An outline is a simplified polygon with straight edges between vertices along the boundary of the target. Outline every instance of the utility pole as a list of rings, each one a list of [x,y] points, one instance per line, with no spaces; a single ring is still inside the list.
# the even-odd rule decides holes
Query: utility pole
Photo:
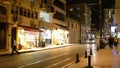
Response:
[[[100,17],[99,15],[100,20],[99,25],[100,35],[100,39],[102,39],[102,0],[99,0],[100,10]]]

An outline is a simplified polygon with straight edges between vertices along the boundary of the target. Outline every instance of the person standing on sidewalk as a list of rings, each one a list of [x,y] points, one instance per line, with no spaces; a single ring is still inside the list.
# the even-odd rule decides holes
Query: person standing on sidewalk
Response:
[[[20,54],[17,50],[17,44],[16,40],[13,40],[13,44],[12,51],[12,56],[14,53],[14,51],[19,54]]]
[[[105,43],[102,38],[101,40],[100,38],[99,44],[100,42],[100,49],[106,48],[105,47]]]
[[[109,46],[112,50],[113,49],[114,39],[111,35],[108,39]]]
[[[116,35],[114,38],[114,46],[117,47],[118,41],[119,41]]]

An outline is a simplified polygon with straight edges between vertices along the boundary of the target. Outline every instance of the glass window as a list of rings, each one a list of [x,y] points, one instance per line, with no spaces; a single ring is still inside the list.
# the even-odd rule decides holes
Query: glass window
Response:
[[[31,18],[33,18],[33,10],[31,13]]]
[[[30,19],[30,10],[28,10],[27,18],[28,16]]]
[[[27,16],[26,13],[27,15],[26,10],[26,9],[24,9],[24,16]]]
[[[44,3],[47,4],[47,0],[44,0]]]
[[[11,13],[14,14],[14,4],[12,4],[11,7]]]
[[[68,27],[70,27],[70,22],[68,22]]]
[[[79,11],[80,9],[80,7],[77,7],[76,10]]]
[[[18,14],[18,6],[16,6],[15,9],[15,14]]]
[[[38,14],[39,13],[35,12],[35,18],[38,19]]]
[[[24,8],[20,7],[20,14],[22,17],[23,13],[23,9]]]
[[[77,17],[80,18],[80,14],[77,14]]]
[[[76,25],[76,30],[77,28],[77,23]]]
[[[72,29],[73,27],[73,22],[71,25]]]

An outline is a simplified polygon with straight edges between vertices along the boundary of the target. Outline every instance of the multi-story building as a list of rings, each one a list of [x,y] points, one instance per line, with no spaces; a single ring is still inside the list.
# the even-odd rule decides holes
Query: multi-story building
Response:
[[[120,2],[119,0],[115,0],[115,16],[117,25],[120,26],[120,18],[119,20],[120,16],[120,4],[119,6]],[[118,32],[120,32],[120,27],[118,27]]]
[[[82,4],[73,4],[67,5],[67,10],[68,16],[76,20],[77,20],[77,25],[78,23],[79,32],[78,30],[79,34],[75,36],[77,37],[78,38],[80,39],[78,41],[82,43],[86,43],[88,33],[86,32],[90,32],[91,18],[91,11],[89,7],[90,6],[88,6],[84,3],[80,3]],[[68,23],[70,21],[70,23],[74,24],[76,22],[72,22],[71,20],[68,20]],[[74,35],[75,32],[71,32],[70,30],[71,33],[69,34]],[[76,38],[74,37],[75,38],[70,38],[72,39]]]
[[[69,30],[67,26],[66,17],[66,1],[64,0],[54,0],[54,4],[55,14],[53,16],[53,23],[59,26],[60,27],[55,30],[53,30],[53,44],[60,44],[69,43]]]
[[[79,21],[74,19],[67,16],[67,20],[69,31],[70,35],[69,33],[69,42],[72,43],[79,43],[80,41],[79,42],[80,38],[80,30]]]
[[[13,44],[13,40],[16,39],[18,44],[18,49],[28,49],[38,47],[42,47],[53,44],[54,45],[59,45],[69,43],[69,32],[67,27],[66,18],[66,1],[64,0],[0,0],[0,35],[0,50],[11,50],[11,48]],[[40,45],[44,42],[47,45]]]
[[[19,46],[18,47],[19,49],[24,48],[24,49],[27,48],[27,49],[32,47],[36,47],[40,44],[38,43],[39,39],[39,32],[42,32],[42,30],[38,29],[39,27],[39,23],[40,17],[39,13],[40,9],[39,6],[39,2],[27,0],[1,0],[0,3],[0,33],[1,31],[0,40],[0,49],[3,50],[3,49],[6,50],[11,50],[11,48],[13,45],[13,41],[15,38]]]
[[[104,35],[102,36],[107,35],[105,36],[110,35],[115,36],[116,33],[115,33],[117,29],[117,24],[115,18],[114,14],[115,16],[113,8],[109,9],[111,8],[108,9],[104,9],[104,23],[103,30],[102,31]]]

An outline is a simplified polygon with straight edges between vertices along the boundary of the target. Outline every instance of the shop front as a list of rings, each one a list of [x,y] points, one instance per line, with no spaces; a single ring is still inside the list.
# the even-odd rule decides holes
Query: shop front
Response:
[[[54,30],[53,31],[53,44],[57,45],[61,45],[69,43],[69,32],[67,30],[61,29],[56,29]]]
[[[52,30],[48,29],[40,29],[44,32],[40,33],[40,39],[41,43],[45,42],[45,46],[51,45],[52,43]]]
[[[40,34],[42,31],[43,30],[36,29],[32,28],[34,29],[28,28],[24,28],[20,27],[18,28],[17,29],[17,42],[19,45],[19,47],[17,48],[22,49],[28,49],[33,48],[40,47],[40,43],[39,45],[40,41]]]
[[[112,36],[114,37],[117,36],[117,25],[116,24],[112,24],[110,29],[111,35]]]

